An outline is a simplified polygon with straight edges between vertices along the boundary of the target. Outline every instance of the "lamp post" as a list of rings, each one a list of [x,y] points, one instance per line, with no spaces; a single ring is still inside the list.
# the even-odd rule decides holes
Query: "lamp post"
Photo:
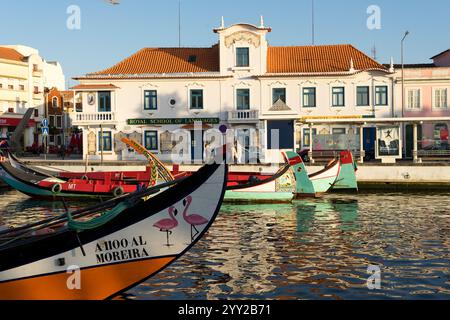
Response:
[[[405,38],[409,35],[409,31],[406,31],[401,41],[401,56],[402,74],[402,117],[404,117],[404,92],[405,94],[404,89],[404,42]]]

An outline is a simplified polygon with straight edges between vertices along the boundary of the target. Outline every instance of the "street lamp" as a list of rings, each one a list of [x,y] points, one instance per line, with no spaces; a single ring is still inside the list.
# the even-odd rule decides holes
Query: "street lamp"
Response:
[[[409,31],[406,31],[401,41],[401,56],[402,74],[402,117],[404,117],[404,78],[404,42],[405,38],[409,35]]]

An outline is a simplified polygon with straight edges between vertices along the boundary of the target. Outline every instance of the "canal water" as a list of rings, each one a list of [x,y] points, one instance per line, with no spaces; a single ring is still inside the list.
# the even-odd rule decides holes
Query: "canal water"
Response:
[[[304,200],[292,204],[276,205],[223,205],[220,215],[206,236],[187,254],[164,271],[127,292],[123,297],[127,299],[395,299],[450,299],[450,194],[396,194],[368,193],[355,195],[327,195],[324,199]],[[16,226],[52,215],[62,207],[61,203],[35,201],[14,191],[0,191],[0,223]],[[74,203],[73,208],[82,206]]]

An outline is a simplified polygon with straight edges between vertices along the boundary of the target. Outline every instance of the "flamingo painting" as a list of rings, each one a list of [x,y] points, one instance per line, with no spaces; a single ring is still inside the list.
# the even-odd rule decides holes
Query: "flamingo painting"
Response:
[[[178,212],[174,207],[170,207],[168,210],[170,218],[171,219],[164,219],[157,222],[153,225],[154,227],[158,228],[162,232],[166,232],[167,238],[167,242],[166,246],[168,247],[172,246],[169,242],[169,235],[172,234],[172,230],[176,228],[178,226],[178,222],[176,219]]]
[[[185,208],[183,213],[183,217],[186,222],[191,225],[191,240],[192,242],[199,233],[199,230],[195,227],[198,226],[204,225],[208,223],[208,220],[202,216],[195,214],[187,215],[187,212],[192,202],[192,198],[193,197],[189,196],[184,200],[183,199],[183,204]],[[195,230],[195,234],[193,234],[193,230]]]

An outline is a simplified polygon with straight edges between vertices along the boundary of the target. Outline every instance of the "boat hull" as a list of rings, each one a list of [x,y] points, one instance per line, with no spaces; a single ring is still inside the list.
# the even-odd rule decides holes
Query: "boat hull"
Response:
[[[341,163],[341,167],[339,175],[336,181],[333,186],[332,190],[358,190],[358,185],[356,175],[357,166],[350,151],[342,151],[340,155]]]
[[[218,214],[225,192],[227,169],[225,164],[207,166],[198,173],[150,199],[146,197],[139,198],[139,204],[123,209],[118,216],[100,227],[90,230],[66,230],[29,241],[25,240],[14,246],[8,246],[0,250],[0,300],[96,300],[112,298],[152,276],[168,266],[190,249],[206,233]],[[177,221],[176,225],[164,227],[163,223],[171,217]],[[188,220],[194,216],[200,217],[204,220]]]

